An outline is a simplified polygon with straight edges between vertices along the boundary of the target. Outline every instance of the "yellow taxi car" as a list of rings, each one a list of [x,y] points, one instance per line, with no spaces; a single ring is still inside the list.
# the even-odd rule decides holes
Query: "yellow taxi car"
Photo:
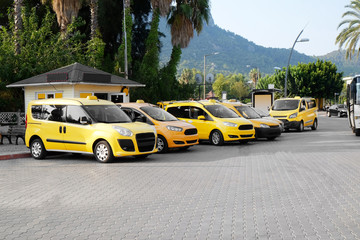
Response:
[[[277,137],[281,135],[281,129],[279,124],[271,120],[262,118],[256,111],[249,106],[245,104],[243,104],[239,102],[222,102],[223,105],[229,108],[235,112],[240,116],[251,121],[255,129],[255,138],[266,138],[269,140],[273,140]]]
[[[306,98],[297,97],[293,98],[285,98],[276,100],[271,108],[269,113],[271,116],[284,122],[284,129],[287,131],[292,128],[296,129],[300,132],[304,130],[304,127],[311,127],[312,130],[316,130],[318,126],[318,118],[316,100],[313,98]]]
[[[284,122],[271,116],[270,115],[269,113],[262,110],[258,108],[251,107],[256,113],[260,115],[263,119],[267,119],[279,124],[280,127],[282,132],[284,131]]]
[[[253,125],[250,121],[240,117],[234,112],[225,106],[211,100],[209,101],[185,101],[173,102],[165,107],[167,111],[176,117],[189,123],[195,126],[198,130],[199,140],[209,140],[214,145],[221,145],[225,142],[230,141],[239,141],[246,142],[255,138],[255,131]]]
[[[30,102],[27,109],[25,141],[26,145],[30,150],[31,155],[36,159],[41,159],[45,158],[48,151],[93,154],[97,161],[104,163],[112,161],[114,157],[131,156],[144,157],[157,151],[156,144],[156,131],[154,127],[144,123],[133,123],[127,115],[112,102],[104,100],[99,100],[92,95],[87,98],[56,99],[36,100]]]
[[[194,145],[198,144],[199,139],[196,127],[188,123],[179,120],[175,117],[169,113],[162,109],[154,105],[145,102],[139,99],[136,103],[121,103],[117,104],[132,120],[136,122],[138,121],[147,123],[154,126],[157,131],[157,147],[159,153],[167,152],[170,148],[177,148],[186,149]]]

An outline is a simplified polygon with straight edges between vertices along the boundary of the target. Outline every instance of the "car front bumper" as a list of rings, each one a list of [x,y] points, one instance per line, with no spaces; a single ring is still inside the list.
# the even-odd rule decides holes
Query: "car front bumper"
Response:
[[[268,128],[255,128],[256,134],[256,138],[273,138],[277,137],[281,135],[281,131],[282,131],[280,127],[272,127]]]

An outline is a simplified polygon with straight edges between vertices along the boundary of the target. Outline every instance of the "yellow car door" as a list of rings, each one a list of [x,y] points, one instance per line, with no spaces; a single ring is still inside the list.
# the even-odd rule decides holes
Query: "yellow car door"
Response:
[[[41,132],[37,134],[42,138],[45,149],[50,150],[63,150],[65,147],[63,141],[63,128],[62,128],[65,118],[65,106],[59,105],[43,105],[43,114],[47,116],[47,121],[41,123]]]
[[[86,152],[86,138],[89,138],[94,130],[91,124],[82,121],[82,118],[87,116],[84,110],[80,106],[72,105],[68,105],[67,108],[66,119],[66,123],[64,123],[63,128],[64,143],[67,150],[71,151]]]

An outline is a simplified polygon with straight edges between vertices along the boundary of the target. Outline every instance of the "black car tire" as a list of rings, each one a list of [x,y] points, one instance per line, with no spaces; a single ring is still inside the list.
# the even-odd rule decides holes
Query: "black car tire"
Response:
[[[218,130],[213,130],[210,135],[210,139],[209,139],[211,144],[219,146],[223,145],[224,141],[222,133]]]
[[[107,141],[99,141],[95,146],[94,151],[94,155],[97,161],[102,163],[106,163],[111,162],[114,158],[111,147],[110,146]]]
[[[360,130],[358,129],[355,130],[355,135],[358,136],[360,136]]]
[[[304,124],[302,120],[299,125],[298,130],[299,132],[303,132],[304,130]]]
[[[39,138],[37,138],[33,140],[30,145],[30,152],[33,158],[38,159],[44,159],[46,157],[47,153],[47,152],[41,139]]]
[[[318,124],[317,119],[314,119],[314,122],[312,127],[311,128],[312,130],[316,130],[318,126]]]
[[[158,153],[164,153],[168,151],[168,145],[166,140],[163,136],[159,135],[158,134],[157,145]]]

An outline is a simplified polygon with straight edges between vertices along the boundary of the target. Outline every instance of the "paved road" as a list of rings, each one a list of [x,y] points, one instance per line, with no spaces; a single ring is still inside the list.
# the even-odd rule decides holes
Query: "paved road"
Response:
[[[120,159],[111,164],[99,164],[93,158],[68,155],[51,156],[45,160],[23,159],[0,161],[0,239],[360,239],[360,138],[354,136],[348,128],[347,119],[329,118],[322,116],[319,121],[319,129],[315,131],[307,130],[301,133],[295,132],[285,133],[275,141],[260,141],[247,144],[230,144],[220,147],[203,144],[182,152],[152,155],[146,160]]]

